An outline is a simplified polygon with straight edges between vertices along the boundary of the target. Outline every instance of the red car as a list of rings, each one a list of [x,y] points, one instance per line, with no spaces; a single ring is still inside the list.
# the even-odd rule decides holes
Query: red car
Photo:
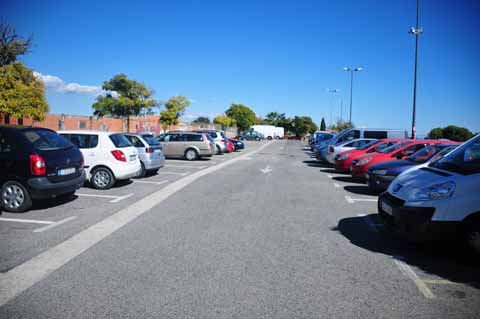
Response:
[[[385,148],[393,145],[399,142],[407,141],[407,139],[391,138],[393,139],[385,139],[379,140],[372,144],[368,144],[363,146],[359,148],[346,151],[339,153],[335,158],[335,168],[340,171],[350,172],[351,165],[353,160],[357,157],[364,154],[368,154],[372,153],[377,152]]]
[[[352,166],[351,175],[354,177],[366,178],[366,174],[369,167],[374,164],[381,162],[391,161],[399,159],[404,159],[428,145],[439,144],[451,144],[447,141],[437,140],[407,140],[395,144],[380,151],[369,154],[365,154],[357,157],[352,161]]]
[[[234,150],[234,146],[232,142],[228,139],[226,139],[227,147],[226,152],[228,153],[232,153]]]

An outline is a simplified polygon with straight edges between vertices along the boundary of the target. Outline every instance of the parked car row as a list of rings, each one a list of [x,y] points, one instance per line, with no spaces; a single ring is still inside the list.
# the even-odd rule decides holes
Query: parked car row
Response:
[[[9,212],[23,212],[31,208],[33,201],[65,196],[70,196],[85,183],[96,189],[103,190],[109,189],[118,181],[155,173],[164,166],[166,157],[182,157],[189,161],[242,149],[246,146],[242,141],[228,139],[222,131],[171,132],[155,137],[150,133],[123,133],[92,131],[54,131],[42,128],[15,126],[0,126],[0,207]]]
[[[387,227],[411,240],[418,241],[449,238],[451,236],[464,239],[476,252],[480,253],[480,169],[480,134],[463,144],[446,140],[415,140],[399,137],[396,130],[349,129],[334,136],[329,136],[324,140],[316,136],[313,148],[317,159],[334,165],[337,170],[350,174],[354,178],[363,180],[374,193],[380,194],[378,204],[378,213]]]

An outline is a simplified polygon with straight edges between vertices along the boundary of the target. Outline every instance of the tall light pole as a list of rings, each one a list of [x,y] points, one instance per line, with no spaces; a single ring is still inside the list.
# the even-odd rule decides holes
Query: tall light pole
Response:
[[[338,89],[327,89],[327,92],[331,93],[330,106],[330,126],[334,125],[333,124],[333,108],[332,103],[334,99],[334,95],[341,91]]]
[[[419,0],[415,3],[417,4],[416,9],[416,26],[410,29],[409,33],[415,35],[415,56],[414,77],[413,100],[413,104],[412,125],[412,139],[416,139],[416,106],[417,84],[417,79],[418,57],[418,51],[419,35],[423,33],[423,28],[419,27]]]
[[[353,76],[354,72],[358,72],[363,70],[363,68],[361,67],[352,68],[348,67],[344,67],[344,71],[350,72],[351,77],[350,82],[350,108],[349,123],[352,123],[352,112],[353,94]]]

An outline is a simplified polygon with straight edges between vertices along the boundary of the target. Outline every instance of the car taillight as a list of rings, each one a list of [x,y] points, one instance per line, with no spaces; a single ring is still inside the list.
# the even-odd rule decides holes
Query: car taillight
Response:
[[[148,154],[154,153],[154,152],[153,148],[146,148],[146,153],[150,153]]]
[[[33,154],[34,155],[30,155],[30,163],[31,173],[32,175],[41,176],[46,175],[46,164],[44,159],[39,155]]]
[[[334,152],[334,148],[335,147],[331,146],[329,148],[329,153],[333,153]]]
[[[119,150],[114,150],[110,152],[112,153],[112,155],[119,161],[121,161],[126,162],[126,158],[123,152]]]

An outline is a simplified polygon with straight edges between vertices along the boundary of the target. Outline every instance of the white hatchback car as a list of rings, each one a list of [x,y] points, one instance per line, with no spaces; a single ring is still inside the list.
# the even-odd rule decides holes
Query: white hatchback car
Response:
[[[336,156],[340,153],[348,150],[357,149],[368,144],[377,142],[378,140],[377,139],[369,138],[363,138],[359,139],[356,139],[348,141],[345,141],[335,145],[330,145],[328,151],[328,153],[326,157],[327,162],[331,164],[335,164],[335,160]]]
[[[137,150],[123,134],[119,133],[96,131],[82,131],[59,131],[58,133],[66,138],[79,148],[83,155],[84,159],[84,166],[86,174],[86,179],[95,189],[108,189],[112,187],[116,180],[125,180],[137,176],[142,168],[138,156]]]

